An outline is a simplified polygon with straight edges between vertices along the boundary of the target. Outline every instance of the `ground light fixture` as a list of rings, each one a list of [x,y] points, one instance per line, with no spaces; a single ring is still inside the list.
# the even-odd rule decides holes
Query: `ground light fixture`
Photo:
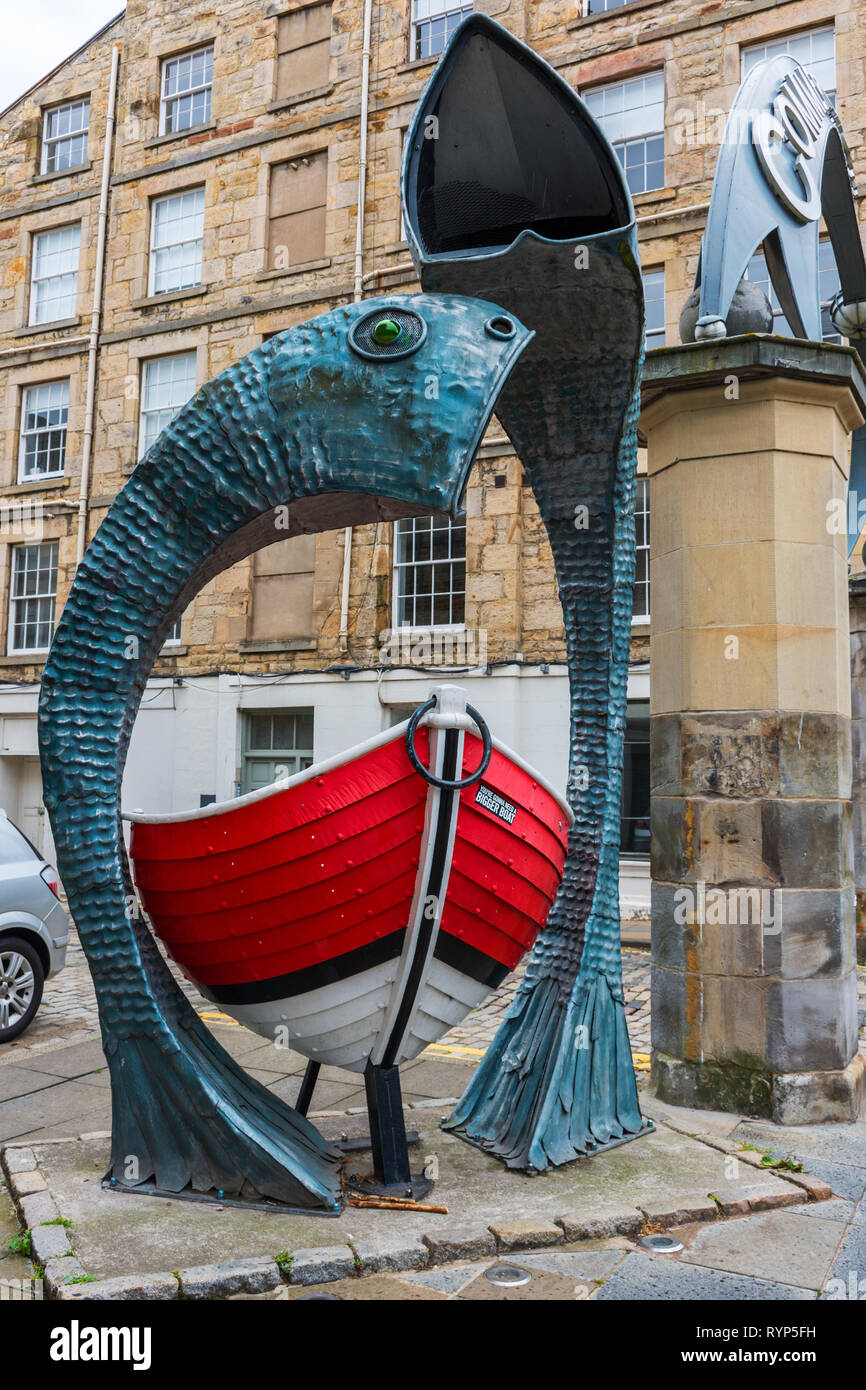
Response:
[[[658,1254],[676,1254],[682,1252],[684,1248],[683,1243],[676,1238],[668,1235],[654,1234],[645,1236],[639,1241],[639,1247],[651,1253]]]
[[[530,1271],[520,1266],[507,1264],[499,1264],[488,1267],[483,1276],[492,1284],[498,1287],[513,1288],[524,1286],[530,1282],[532,1277]]]

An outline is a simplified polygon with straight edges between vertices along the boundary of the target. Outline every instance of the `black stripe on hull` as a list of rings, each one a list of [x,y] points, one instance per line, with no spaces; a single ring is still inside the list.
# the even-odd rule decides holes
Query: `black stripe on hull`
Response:
[[[458,938],[441,929],[432,955],[459,973],[486,986],[493,992],[511,972],[510,968]]]
[[[229,985],[210,985],[196,984],[199,991],[212,1002],[229,1005],[258,1004],[302,995],[361,973],[401,955],[405,933],[403,929],[336,957],[299,970],[265,980]]]
[[[398,959],[402,951],[404,932],[399,931],[331,960],[294,972],[263,981],[217,986],[197,984],[200,993],[212,1002],[227,1005],[259,1004],[298,996],[351,977],[392,959]],[[440,929],[433,953],[434,957],[461,974],[495,991],[510,972],[509,968],[458,938]]]

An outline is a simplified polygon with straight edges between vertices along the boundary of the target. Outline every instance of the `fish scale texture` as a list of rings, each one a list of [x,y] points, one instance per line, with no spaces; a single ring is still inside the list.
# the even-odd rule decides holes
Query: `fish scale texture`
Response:
[[[622,756],[634,572],[634,519],[640,374],[643,354],[643,297],[634,227],[571,243],[551,243],[529,233],[500,255],[419,260],[424,289],[476,295],[502,303],[537,334],[497,403],[497,414],[528,474],[551,544],[564,618],[570,685],[570,753],[567,794],[575,814],[562,884],[508,1015],[449,1122],[449,1127],[516,1167],[542,1170],[643,1130],[623,1005],[618,890]],[[588,247],[587,265],[577,270],[575,248]]]
[[[152,1181],[163,1191],[220,1191],[270,1197],[292,1205],[335,1210],[339,1200],[339,1156],[303,1118],[242,1071],[212,1038],[176,985],[137,911],[120,822],[120,789],[129,740],[147,678],[169,627],[206,580],[253,549],[284,537],[276,518],[289,502],[348,492],[348,522],[358,493],[440,509],[455,501],[473,451],[504,380],[529,338],[521,325],[510,342],[495,342],[483,328],[495,305],[438,296],[402,296],[396,302],[423,314],[429,335],[413,357],[370,364],[350,350],[347,333],[353,320],[378,310],[376,300],[341,309],[280,335],[204,386],[163,432],[113,504],[79,567],[52,644],[42,683],[39,720],[44,796],[51,818],[61,875],[94,979],[112,1086],[112,1177],[122,1186]],[[439,384],[438,398],[424,390],[433,373]],[[332,510],[320,526],[337,525]]]

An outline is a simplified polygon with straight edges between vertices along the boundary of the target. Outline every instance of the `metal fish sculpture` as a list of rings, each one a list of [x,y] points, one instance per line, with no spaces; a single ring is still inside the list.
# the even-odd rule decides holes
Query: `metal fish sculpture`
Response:
[[[107,1181],[120,1187],[275,1200],[294,1208],[334,1213],[340,1208],[339,1155],[308,1121],[244,1072],[213,1038],[175,983],[138,911],[121,828],[120,791],[130,735],[149,673],[171,626],[210,578],[262,546],[301,532],[457,509],[471,463],[504,381],[533,335],[497,305],[437,294],[393,297],[341,308],[280,334],[204,386],[159,437],[110,508],[76,574],[46,664],[40,697],[39,726],[44,795],[53,828],[60,871],[92,973],[112,1091],[112,1149]]]
[[[526,471],[549,536],[564,615],[571,698],[567,796],[576,816],[559,894],[538,939],[514,1004],[449,1122],[449,1128],[517,1168],[541,1170],[644,1132],[623,1005],[618,898],[621,774],[633,584],[636,435],[644,326],[643,295],[633,208],[616,155],[576,94],[546,63],[494,21],[474,14],[457,29],[418,106],[407,140],[403,168],[404,216],[422,288],[494,299],[535,331],[535,337],[497,403],[496,412]]]

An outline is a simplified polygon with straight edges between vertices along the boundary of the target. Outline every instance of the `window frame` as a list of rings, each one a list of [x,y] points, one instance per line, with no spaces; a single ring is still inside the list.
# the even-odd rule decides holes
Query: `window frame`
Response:
[[[444,50],[449,38],[447,27],[448,16],[463,11],[468,12],[460,15],[459,23],[476,9],[472,0],[468,4],[463,0],[410,0],[409,47],[409,62],[434,62]],[[446,19],[446,35],[442,47],[425,54],[418,51],[421,45],[418,31],[421,24],[426,25],[437,19]],[[440,7],[435,14],[419,17],[416,13],[418,4],[430,4],[437,3]]]
[[[80,270],[82,221],[79,221],[33,230],[31,237],[29,301],[27,326],[37,328],[77,317],[79,287],[78,282]],[[77,228],[78,234],[76,266],[74,272],[64,271],[52,276],[37,276],[38,254],[39,244],[43,239],[62,232],[69,228]],[[52,319],[38,319],[35,315],[37,304],[37,285],[41,284],[53,279],[60,279],[74,274],[75,282],[71,297],[71,312]]]
[[[665,265],[642,269],[642,279],[645,302],[647,301],[646,284],[648,276],[661,276],[662,293],[661,297],[662,311],[662,328],[650,330],[645,327],[645,352],[654,348],[666,346],[666,280]],[[661,334],[662,342],[650,342],[650,337],[657,337]]]
[[[145,448],[146,416],[172,407],[159,407],[148,410],[145,404],[150,368],[159,362],[186,357],[192,357],[195,363],[193,389],[183,402],[174,409],[171,419],[175,418],[192,397],[198,388],[198,354],[196,346],[169,353],[164,353],[142,358],[140,367],[138,449],[136,462],[140,462],[168,423],[164,425]]]
[[[659,138],[662,143],[661,170],[661,182],[657,185],[633,191],[629,186],[630,195],[634,198],[661,192],[666,187],[667,157],[665,145],[665,128],[667,101],[667,75],[665,65],[661,64],[609,81],[594,84],[580,91],[580,95],[587,104],[593,117],[598,123],[620,161],[624,179],[628,182],[627,149],[640,143],[644,144],[644,158],[642,166],[645,171],[649,166],[646,157],[646,142]],[[662,79],[661,119],[657,129],[646,129],[637,134],[615,139],[604,125],[609,113],[593,111],[589,100],[594,94],[621,89],[657,76]],[[643,102],[640,108],[627,108],[623,102],[622,111],[623,115],[627,110],[647,109],[647,103]],[[621,113],[611,112],[610,117]],[[653,159],[652,164],[659,162]]]
[[[629,822],[650,821],[649,811],[646,815],[623,814],[626,790],[626,778],[631,779],[633,775],[631,747],[641,746],[646,749],[646,757],[647,779],[649,783],[649,718],[650,704],[649,699],[628,699],[623,734],[623,773],[619,812],[620,827],[618,853],[619,860],[647,864],[651,854],[651,828],[646,836],[646,849],[623,849],[623,827]],[[647,724],[647,738],[630,737],[630,728],[633,733],[639,721]],[[651,784],[646,788],[649,794]]]
[[[274,80],[272,89],[274,102],[281,104],[290,104],[302,99],[307,92],[318,92],[323,87],[331,87],[330,72],[331,53],[330,48],[334,35],[333,12],[334,0],[310,0],[305,4],[301,4],[290,10],[283,10],[276,15],[275,41],[276,49]],[[314,40],[291,49],[284,50],[280,47],[282,21],[304,11],[326,8],[330,11],[329,33],[327,41],[329,49],[326,80],[324,84],[310,86],[288,96],[281,93],[279,88],[280,78],[280,59],[288,52],[301,52],[306,48],[313,47],[325,41],[322,39]]]
[[[329,230],[328,221],[329,206],[328,201],[331,171],[331,146],[325,146],[272,160],[268,165],[266,238],[265,261],[266,272],[273,274],[293,274],[299,266],[306,266],[327,259]],[[323,215],[322,241],[316,256],[302,260],[289,260],[285,266],[274,266],[274,253],[277,246],[284,245],[290,254],[292,249],[287,242],[273,242],[273,223],[291,217],[296,217],[322,209]],[[285,168],[295,169],[302,164],[309,166],[320,160],[322,161],[323,175],[323,201],[307,207],[293,207],[290,212],[274,213],[274,180],[279,171]]]
[[[286,759],[286,776],[293,776],[305,770],[315,762],[315,705],[241,709],[240,754],[241,788],[248,783],[248,767],[255,762],[273,762],[279,765],[280,756]],[[271,735],[273,739],[273,722],[276,718],[290,716],[297,717],[310,716],[312,737],[310,747],[288,749],[271,747],[267,749],[251,750],[250,739],[253,719],[262,716],[271,718]],[[308,758],[306,767],[297,766],[292,772],[287,769],[292,758],[299,763]]]
[[[51,638],[45,646],[19,647],[14,644],[16,625],[16,605],[20,603],[24,604],[47,598],[53,599],[51,622],[52,637],[56,626],[57,589],[59,580],[59,539],[36,542],[26,542],[10,546],[9,597],[7,616],[7,655],[41,655],[49,651]],[[17,557],[26,550],[39,549],[50,548],[54,550],[54,589],[52,593],[15,596],[15,582],[17,570]]]
[[[89,136],[91,109],[91,96],[88,92],[87,96],[62,101],[43,108],[43,114],[39,169],[40,175],[69,174],[85,169],[88,162]],[[60,169],[49,169],[48,164],[48,156],[51,151],[64,141],[71,141],[82,135],[85,137],[83,158],[77,164],[71,164]],[[86,105],[87,111],[86,125],[60,136],[48,136],[49,119],[62,111]]]
[[[215,41],[197,44],[191,48],[163,56],[160,60],[159,88],[160,92],[159,120],[158,137],[180,137],[209,125],[212,119],[212,101],[215,53]],[[208,52],[211,56],[210,69],[210,80],[174,93],[169,96],[166,93],[166,80],[170,65]],[[174,103],[185,97],[192,97],[205,90],[211,94],[208,100],[205,119],[194,124],[178,129],[169,129],[167,122],[168,108]]]
[[[651,625],[651,617],[650,528],[651,524],[650,503],[650,486],[648,473],[637,474],[635,504],[635,552],[642,551],[646,553],[646,579],[640,582],[645,589],[646,599],[646,614],[636,614],[634,610],[635,591],[638,585],[637,572],[636,568],[633,590],[631,623],[633,627],[643,627]],[[645,516],[646,520],[644,528],[645,539],[639,543],[637,537],[637,520],[639,516]],[[645,501],[645,506],[638,506],[642,496]]]
[[[807,37],[811,38],[820,33],[830,33],[833,39],[833,52],[834,84],[832,89],[826,89],[819,83],[826,92],[835,108],[838,91],[838,61],[835,42],[836,36],[835,24],[831,19],[830,23],[809,24],[797,29],[780,33],[772,37],[740,44],[739,51],[740,82],[747,76],[745,68],[746,55],[761,50],[778,49],[780,53],[785,52],[790,53],[789,43]],[[807,70],[811,71],[810,63],[799,60]]]
[[[21,484],[64,476],[66,471],[68,431],[68,420],[71,390],[71,378],[65,377],[48,380],[22,383],[21,390],[18,437],[17,482]],[[31,392],[60,385],[66,385],[66,420],[63,426],[49,426],[44,430],[26,430],[25,425],[28,409],[28,399]],[[44,471],[35,470],[28,473],[25,469],[26,442],[29,437],[63,428],[62,463],[61,468]]]
[[[203,287],[203,257],[204,223],[206,207],[206,184],[197,184],[189,187],[155,195],[151,198],[150,219],[150,231],[147,292],[150,298],[158,295],[179,294]],[[199,237],[171,243],[160,247],[156,247],[156,232],[157,210],[159,206],[193,193],[202,194],[201,219],[201,233]],[[173,246],[187,246],[198,242],[199,252],[198,280],[192,285],[186,285],[158,291],[155,286],[157,267],[157,251],[168,250]]]
[[[391,611],[392,629],[397,632],[407,632],[411,634],[462,632],[466,630],[466,608],[468,568],[465,552],[467,523],[465,513],[461,522],[457,523],[449,516],[442,518],[448,522],[449,537],[455,526],[461,526],[464,533],[464,556],[455,558],[463,561],[464,583],[462,592],[464,613],[463,619],[457,622],[439,623],[424,623],[401,621],[400,606],[401,599],[399,582],[400,570],[419,568],[421,564],[440,565],[453,564],[455,556],[438,560],[402,562],[398,561],[400,528],[406,521],[413,524],[426,521],[434,522],[440,519],[438,515],[401,518],[393,523]],[[449,588],[449,608],[453,608],[454,588]],[[435,599],[435,591],[430,598]]]

